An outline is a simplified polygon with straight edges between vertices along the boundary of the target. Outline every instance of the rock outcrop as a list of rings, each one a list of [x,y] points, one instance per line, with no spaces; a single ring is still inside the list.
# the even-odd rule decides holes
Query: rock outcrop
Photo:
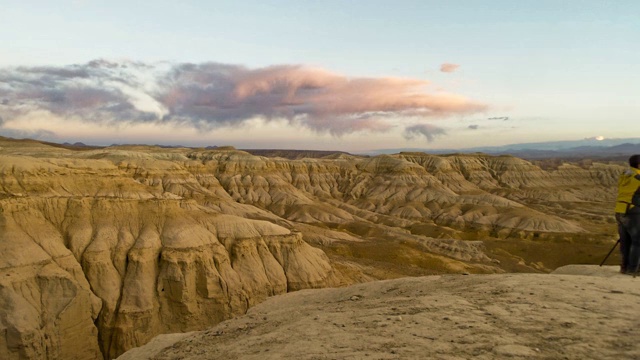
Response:
[[[635,359],[640,357],[634,330],[638,327],[637,314],[640,309],[637,279],[617,273],[617,267],[593,267],[564,268],[560,274],[446,275],[378,281],[336,289],[309,290],[274,297],[251,309],[245,316],[224,322],[207,330],[184,336],[169,335],[157,337],[151,344],[124,354],[118,360],[280,359],[284,358],[307,359],[329,358],[350,359],[607,359]]]

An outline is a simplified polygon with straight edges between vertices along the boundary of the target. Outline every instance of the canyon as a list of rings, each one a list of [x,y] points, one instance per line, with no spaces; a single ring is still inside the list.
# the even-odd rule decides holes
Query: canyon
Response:
[[[546,273],[569,263],[598,263],[615,241],[615,226],[612,213],[618,174],[625,168],[622,164],[605,162],[561,163],[546,168],[515,157],[474,154],[429,155],[421,152],[365,157],[343,153],[313,154],[295,160],[266,152],[258,155],[228,147],[205,149],[126,145],[98,148],[70,146],[0,137],[0,352],[6,359],[112,359],[149,341],[157,335],[201,330],[246,313],[248,309],[273,296],[299,290],[336,287],[382,279],[439,274],[498,274],[508,272]]]

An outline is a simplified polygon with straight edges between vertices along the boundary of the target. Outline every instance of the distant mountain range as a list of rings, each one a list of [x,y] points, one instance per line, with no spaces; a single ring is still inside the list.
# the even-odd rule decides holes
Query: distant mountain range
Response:
[[[539,142],[533,143],[522,143],[491,147],[478,147],[458,149],[441,149],[407,148],[385,149],[374,150],[364,153],[368,155],[390,154],[402,152],[422,152],[434,154],[465,153],[473,153],[478,152],[495,155],[511,155],[522,158],[529,159],[556,158],[605,158],[615,160],[622,160],[627,158],[632,154],[640,154],[640,138],[604,139],[589,138],[580,140],[570,141]]]
[[[241,149],[254,155],[270,157],[281,157],[291,159],[337,157],[348,155],[365,156],[372,156],[384,154],[395,154],[403,152],[421,152],[429,154],[441,155],[446,154],[483,153],[493,155],[510,155],[529,160],[552,159],[580,160],[585,159],[593,159],[619,161],[626,161],[631,154],[640,154],[640,138],[588,138],[579,140],[525,143],[488,147],[477,147],[457,149],[400,148],[380,149],[349,153],[341,151],[277,149]],[[38,142],[55,147],[62,147],[75,150],[87,150],[105,147],[85,144],[81,142],[70,143],[66,142],[62,144],[28,139],[14,141]],[[155,146],[163,148],[189,148],[189,146],[156,144]],[[227,149],[232,147],[207,146],[206,149]],[[143,146],[145,144],[125,144]],[[0,136],[0,139],[12,139]],[[116,146],[124,144],[114,144],[111,146]]]

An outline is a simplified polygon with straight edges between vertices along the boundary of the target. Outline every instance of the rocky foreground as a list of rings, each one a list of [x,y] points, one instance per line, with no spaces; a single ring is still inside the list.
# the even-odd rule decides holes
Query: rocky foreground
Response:
[[[637,332],[640,327],[640,279],[618,274],[617,267],[569,266],[559,269],[553,274],[449,275],[379,281],[342,288],[302,291],[274,297],[251,309],[245,316],[224,322],[205,331],[183,334],[161,335],[145,346],[125,353],[117,360],[152,359],[161,360],[180,359],[472,359],[639,359],[640,355]]]

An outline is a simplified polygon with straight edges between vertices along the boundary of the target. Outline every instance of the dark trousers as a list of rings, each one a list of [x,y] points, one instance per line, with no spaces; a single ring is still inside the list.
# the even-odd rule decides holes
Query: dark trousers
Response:
[[[616,214],[616,218],[618,225],[618,230],[620,238],[621,260],[621,271],[632,272],[638,272],[640,264],[640,213],[634,213],[625,215],[621,214]]]

